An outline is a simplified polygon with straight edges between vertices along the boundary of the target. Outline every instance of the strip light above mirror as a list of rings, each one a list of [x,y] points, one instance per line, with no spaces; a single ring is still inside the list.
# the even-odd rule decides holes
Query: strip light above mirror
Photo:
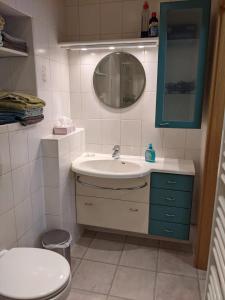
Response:
[[[94,41],[86,42],[67,42],[59,43],[59,47],[69,50],[79,50],[83,51],[92,50],[102,50],[100,49],[115,50],[129,48],[145,48],[158,47],[158,38],[139,38],[137,39],[133,39],[111,40]]]

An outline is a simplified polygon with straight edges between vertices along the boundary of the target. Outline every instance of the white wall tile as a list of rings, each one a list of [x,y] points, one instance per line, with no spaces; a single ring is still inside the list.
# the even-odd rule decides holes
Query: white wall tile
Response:
[[[152,120],[143,120],[142,123],[142,143],[141,141],[142,146],[146,146],[151,143],[152,143],[155,149],[162,149],[163,147],[163,142],[164,134],[163,130],[159,128],[155,128],[151,121]]]
[[[0,175],[9,172],[11,168],[10,155],[9,142],[9,138],[8,133],[1,133],[0,136]]]
[[[80,5],[79,12],[79,21],[80,35],[94,35],[99,34],[100,24],[100,20],[99,13],[100,15],[98,4],[94,4],[96,3],[92,4],[89,4],[81,6]]]
[[[157,81],[157,63],[152,62],[150,63],[144,63],[143,65],[145,70],[146,76],[146,85],[145,90],[148,92],[154,92],[156,91]]]
[[[99,119],[101,115],[101,109],[99,101],[95,95],[95,94],[90,92],[88,93],[83,93],[82,96],[82,100],[84,112],[84,115],[85,119]]]
[[[87,120],[86,125],[86,142],[89,144],[101,144],[102,139],[101,126],[101,121],[99,120],[93,120],[89,119],[91,120]]]
[[[83,119],[83,104],[82,95],[79,93],[71,93],[70,96],[70,104],[71,114],[71,118],[75,120],[78,119]]]
[[[43,186],[43,172],[42,159],[38,159],[30,163],[29,166],[30,176],[31,192],[33,192],[37,190],[41,187]]]
[[[49,215],[47,213],[46,218],[47,228],[48,230],[52,230],[56,228],[59,229],[63,228],[62,227],[62,223],[61,220],[59,216]]]
[[[164,148],[170,148],[172,149],[176,148],[180,149],[180,148],[184,149],[185,148],[186,134],[186,130],[184,129],[164,129]]]
[[[101,28],[101,34],[117,34],[122,32],[122,3],[120,2],[102,2],[100,8]]]
[[[58,157],[58,142],[57,140],[53,140],[43,139],[42,142],[42,148],[43,156],[46,157]]]
[[[120,130],[120,122],[117,120],[103,120],[101,121],[102,131],[102,141],[103,145],[111,145],[120,144],[120,135],[121,137]]]
[[[75,65],[75,67],[71,68],[70,69],[70,88],[71,92],[75,93],[79,93],[81,89],[81,71],[79,66]]]
[[[53,187],[57,187],[59,183],[59,173],[58,169],[59,163],[58,158],[56,158],[44,157],[43,162],[44,180],[45,186]]]
[[[31,194],[32,212],[33,221],[34,223],[38,221],[42,217],[45,212],[44,194],[43,188],[40,188]]]
[[[141,142],[141,121],[139,120],[122,120],[121,123],[121,145],[130,146],[139,146]]]
[[[22,166],[28,162],[28,135],[27,131],[23,130],[18,130],[20,131],[11,132],[9,135],[10,146],[11,160],[12,169],[15,169],[21,166]]]
[[[130,0],[128,1],[123,1],[122,5],[123,5],[122,25],[123,29],[123,33],[136,33],[138,28],[140,33],[141,25],[141,12],[139,0]]]
[[[29,198],[19,203],[15,208],[15,215],[16,225],[17,237],[18,239],[22,237],[23,234],[31,228],[32,224],[32,213],[31,202]]]
[[[45,127],[44,129],[41,125],[36,125],[38,126],[33,126],[28,129],[28,153],[29,161],[35,160],[40,158],[42,153],[41,152],[41,144],[40,140],[44,132]]]
[[[46,214],[55,215],[59,215],[60,213],[61,208],[60,193],[59,188],[45,187],[45,208]]]
[[[14,201],[15,205],[29,198],[30,192],[30,175],[29,166],[28,164],[24,166],[12,171],[13,192],[14,196]]]
[[[186,148],[193,149],[200,149],[201,147],[201,143],[202,133],[200,129],[188,129],[187,132],[186,144]]]
[[[17,239],[16,234],[16,229],[14,212],[15,211],[11,210],[6,213],[0,216],[0,229],[1,227],[0,234],[0,248],[5,249],[9,249],[15,244]],[[2,229],[6,229],[7,230],[2,230]]]
[[[12,182],[11,173],[6,173],[8,174],[2,175],[0,177],[0,215],[10,210],[13,206],[13,197],[12,186]]]
[[[185,149],[185,159],[189,159],[194,161],[196,172],[198,175],[200,171],[200,154],[201,154],[199,150],[197,149]]]
[[[34,236],[33,229],[31,228],[20,238],[19,238],[18,242],[18,246],[21,247],[32,247],[36,246],[34,244]]]
[[[163,156],[167,158],[171,158],[184,159],[185,157],[185,150],[181,148],[180,149],[174,148],[176,149],[164,149],[164,153]]]
[[[95,66],[93,65],[81,65],[81,91],[84,93],[88,92],[92,92],[94,91],[93,84],[93,77]]]

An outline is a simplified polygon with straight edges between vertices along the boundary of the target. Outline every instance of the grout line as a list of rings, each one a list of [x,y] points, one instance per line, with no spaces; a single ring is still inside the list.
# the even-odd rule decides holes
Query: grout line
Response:
[[[157,251],[157,255],[156,268],[155,283],[154,282],[153,296],[155,300],[156,300],[156,292],[157,282],[158,272],[159,258],[160,247],[159,249],[158,247]]]
[[[123,253],[124,249],[125,249],[126,241],[126,235],[123,242],[122,250],[121,251],[120,256],[117,263],[114,274],[112,280],[111,285],[109,289],[108,294],[107,293],[108,297],[107,298],[110,296],[110,292],[111,292],[113,284],[115,280],[116,274],[118,270],[119,266]]]
[[[92,294],[98,295],[102,295],[106,296],[108,295],[103,293],[87,290],[79,288],[75,288],[71,287],[71,290],[76,290],[86,292]]]

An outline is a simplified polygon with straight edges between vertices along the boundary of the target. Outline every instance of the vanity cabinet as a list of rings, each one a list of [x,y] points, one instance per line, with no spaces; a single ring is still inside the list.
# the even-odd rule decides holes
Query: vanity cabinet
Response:
[[[149,212],[149,204],[150,182],[149,176],[132,179],[113,179],[99,178],[81,175],[76,175],[76,201],[77,223],[80,224],[107,228],[140,233],[148,234]]]
[[[188,240],[189,237],[191,214],[193,187],[194,177],[187,175],[170,174],[153,172],[151,175],[150,206],[149,221],[149,234],[159,236],[173,238],[183,240]]]
[[[189,0],[191,1],[161,3],[160,10],[159,58],[158,63],[157,101],[156,106],[156,116],[155,123],[156,127],[169,128],[201,128],[202,105],[202,101],[204,89],[204,82],[206,67],[206,58],[208,37],[208,33],[210,18],[210,0]]]

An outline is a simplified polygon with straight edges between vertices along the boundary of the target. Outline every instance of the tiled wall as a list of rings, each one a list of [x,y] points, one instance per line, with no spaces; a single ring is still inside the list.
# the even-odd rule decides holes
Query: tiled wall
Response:
[[[69,102],[69,81],[68,60],[66,51],[59,49],[57,45],[58,32],[60,32],[59,25],[62,25],[62,1],[58,0],[5,0],[4,3],[13,7],[18,10],[33,17],[34,55],[32,53],[32,48],[28,58],[22,59],[16,59],[0,60],[0,69],[5,71],[0,74],[0,88],[15,89],[35,93],[46,101],[47,105],[45,109],[45,120],[39,124],[25,128],[18,124],[6,126],[0,126],[0,239],[0,248],[8,248],[14,245],[25,246],[31,246],[36,245],[40,234],[46,229],[44,199],[42,154],[40,144],[40,139],[50,133],[53,122],[60,114],[70,115]]]
[[[144,0],[65,0],[65,19],[66,33],[63,38],[65,40],[84,40],[107,39],[116,38],[114,39],[140,37],[141,21],[141,13]],[[154,11],[159,12],[159,4],[164,1],[154,0],[148,0],[150,8],[150,12]]]
[[[44,164],[44,187],[45,193],[46,215],[47,229],[59,228],[68,230],[71,234],[73,238],[77,239],[80,233],[78,226],[75,226],[76,222],[75,213],[75,188],[74,175],[71,169],[71,162],[78,157],[84,152],[85,142],[85,134],[84,129],[77,128],[76,131],[66,136],[58,136],[52,135],[48,136],[42,140]]]

